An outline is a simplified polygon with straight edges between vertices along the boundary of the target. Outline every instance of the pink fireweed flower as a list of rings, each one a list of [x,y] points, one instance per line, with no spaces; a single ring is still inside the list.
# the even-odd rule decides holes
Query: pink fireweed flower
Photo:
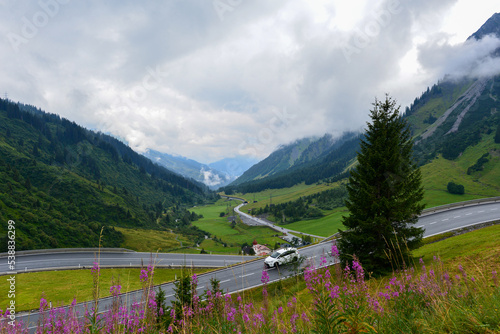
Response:
[[[387,293],[379,292],[379,296],[385,298],[386,300],[390,300],[391,299],[389,294]]]
[[[337,285],[335,286],[334,286],[330,292],[330,297],[333,299],[339,298],[340,294],[339,295],[340,289],[341,288]]]
[[[353,261],[352,266],[356,273],[356,278],[358,282],[361,282],[364,278],[364,271],[361,265],[357,260]]]
[[[42,297],[40,300],[40,310],[44,310],[46,309],[48,304],[47,303],[46,299]]]
[[[331,275],[328,269],[325,271],[324,277],[326,280],[327,278],[327,280],[331,278]]]
[[[197,285],[198,283],[198,278],[196,274],[194,274],[191,279],[192,281],[192,285]]]
[[[266,270],[263,270],[262,272],[261,281],[263,284],[267,284],[269,282],[269,278],[270,279],[268,274]]]
[[[173,307],[170,312],[170,317],[175,320],[176,318],[175,310]]]
[[[265,321],[264,316],[262,314],[258,313],[256,314],[254,314],[254,320],[260,321],[262,323],[266,322]]]
[[[140,281],[142,282],[146,282],[148,279],[148,271],[143,269],[142,268],[140,275]]]
[[[91,273],[94,274],[98,273],[96,274],[100,275],[100,271],[99,264],[98,262],[94,262],[93,268],[91,269]]]
[[[463,277],[466,278],[467,276],[467,275],[461,264],[458,266],[460,272],[461,272]]]
[[[331,252],[332,256],[339,257],[339,251],[335,243],[332,244]]]
[[[120,294],[121,290],[121,285],[114,285],[110,287],[110,292],[112,295],[113,296],[118,296],[116,295]]]
[[[344,276],[346,280],[350,280],[351,273],[351,269],[347,263],[346,264],[344,270]]]

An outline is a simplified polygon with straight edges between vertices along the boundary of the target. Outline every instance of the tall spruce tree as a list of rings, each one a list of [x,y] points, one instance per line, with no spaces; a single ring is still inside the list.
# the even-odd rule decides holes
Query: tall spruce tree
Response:
[[[351,171],[348,187],[348,198],[345,203],[351,215],[343,217],[343,225],[348,228],[340,232],[339,248],[342,262],[346,263],[355,254],[367,271],[376,274],[387,272],[395,265],[401,265],[401,260],[407,261],[411,255],[410,251],[420,244],[423,234],[423,229],[414,227],[424,206],[421,202],[424,193],[421,183],[421,173],[412,158],[413,144],[409,128],[405,120],[400,115],[395,101],[387,95],[385,101],[375,101],[365,138],[361,141],[357,167]]]

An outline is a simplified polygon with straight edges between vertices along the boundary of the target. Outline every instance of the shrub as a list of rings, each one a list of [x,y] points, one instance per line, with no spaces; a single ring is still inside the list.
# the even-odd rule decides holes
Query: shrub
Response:
[[[461,195],[465,193],[465,190],[463,185],[457,184],[453,182],[449,182],[447,186],[447,189],[449,193],[453,194],[457,194]]]

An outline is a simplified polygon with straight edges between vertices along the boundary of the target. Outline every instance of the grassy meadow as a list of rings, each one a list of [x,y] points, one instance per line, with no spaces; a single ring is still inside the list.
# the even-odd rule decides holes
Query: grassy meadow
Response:
[[[93,280],[90,269],[79,269],[77,270],[47,271],[28,273],[21,273],[16,275],[16,312],[26,310],[38,309],[40,305],[40,299],[44,294],[46,301],[51,301],[53,306],[70,305],[74,298],[79,302],[92,300]],[[122,287],[121,291],[126,292],[139,289],[143,286],[139,279],[141,269],[137,268],[115,268],[113,269],[101,269],[99,278],[100,290],[100,297],[105,297],[110,296],[110,287],[119,283]],[[176,277],[180,277],[181,273],[181,269],[169,269],[155,268],[154,280],[155,284],[159,284],[174,281]],[[6,283],[0,284],[0,309],[4,310],[10,300],[8,297],[8,287]],[[207,269],[193,269],[193,273],[198,273],[207,272]]]
[[[268,227],[252,226],[248,226],[239,222],[233,228],[227,217],[220,217],[220,214],[230,212],[229,215],[232,216],[233,208],[242,203],[239,201],[228,201],[224,198],[211,205],[194,207],[191,210],[204,217],[192,223],[197,227],[212,234],[212,239],[216,237],[217,241],[206,239],[199,246],[208,252],[232,254],[238,254],[241,249],[241,245],[245,243],[250,244],[255,240],[261,244],[267,244],[273,247],[276,242],[282,242],[282,240],[275,236],[279,233]]]
[[[164,231],[134,228],[127,228],[115,227],[115,229],[123,233],[125,239],[121,247],[142,252],[169,252],[184,247],[187,245],[191,246],[192,242],[186,237],[182,235]]]

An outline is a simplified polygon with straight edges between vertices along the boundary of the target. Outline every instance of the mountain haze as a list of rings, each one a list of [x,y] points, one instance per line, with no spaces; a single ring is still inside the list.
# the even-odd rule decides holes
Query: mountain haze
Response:
[[[257,161],[253,159],[244,157],[225,158],[210,164],[203,164],[191,159],[179,156],[176,156],[149,149],[144,156],[164,167],[185,177],[193,179],[204,184],[214,190],[227,185],[242,174]]]

